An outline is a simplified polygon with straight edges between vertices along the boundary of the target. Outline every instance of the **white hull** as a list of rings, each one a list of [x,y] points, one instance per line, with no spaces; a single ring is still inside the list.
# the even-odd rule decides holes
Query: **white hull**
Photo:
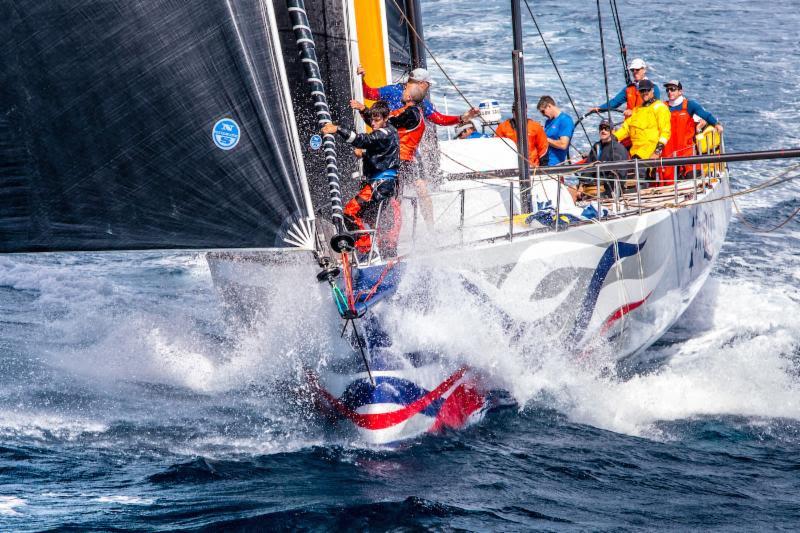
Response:
[[[666,208],[566,229],[558,232],[549,231],[532,235],[515,236],[513,242],[503,239],[426,255],[422,260],[449,270],[455,266],[477,282],[493,302],[514,302],[504,310],[520,321],[534,322],[561,338],[571,336],[573,348],[580,349],[600,337],[612,340],[614,357],[621,359],[635,355],[651,345],[669,329],[687,308],[706,280],[725,238],[730,218],[730,200],[724,199],[730,192],[727,179],[716,183],[702,199],[706,202],[680,208]]]
[[[457,275],[469,289],[471,295],[493,304],[513,322],[535,327],[537,332],[559,340],[567,350],[584,355],[601,345],[614,360],[634,360],[676,322],[700,290],[708,276],[724,240],[730,217],[729,185],[726,178],[716,182],[700,200],[714,200],[679,208],[668,208],[551,231],[515,235],[512,241],[503,238],[424,252],[420,250],[406,262]],[[326,284],[318,284],[313,274],[318,270],[309,253],[298,252],[299,258],[287,266],[285,257],[277,262],[267,255],[244,258],[218,254],[207,257],[214,281],[228,301],[249,294],[250,302],[228,302],[251,313],[255,308],[266,316],[283,310],[270,309],[271,294],[290,276],[295,297],[307,297],[330,307],[327,315],[335,325],[341,323],[332,301],[325,302]],[[435,415],[415,414],[389,427],[366,427],[347,414],[364,441],[380,445],[442,428]],[[460,368],[454,363],[437,365],[438,375],[423,377],[418,368],[382,368],[374,362],[377,377],[384,371],[417,385],[429,394]],[[347,386],[366,382],[366,373],[327,371],[315,374],[313,380],[328,400],[340,398]],[[372,389],[377,396],[357,406],[356,414],[373,416],[403,409],[409,404],[388,404],[378,398],[380,386]],[[472,370],[477,384],[463,412],[484,413],[488,390]],[[475,394],[485,396],[480,406],[476,403]],[[453,383],[444,393],[449,394],[456,388]],[[378,305],[393,305],[391,298]]]

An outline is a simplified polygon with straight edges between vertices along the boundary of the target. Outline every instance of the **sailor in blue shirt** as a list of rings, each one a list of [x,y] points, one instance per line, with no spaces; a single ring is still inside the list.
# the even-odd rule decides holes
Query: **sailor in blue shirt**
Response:
[[[554,99],[550,96],[545,95],[541,97],[537,105],[538,110],[547,118],[544,129],[548,139],[548,158],[547,162],[548,166],[557,165],[564,162],[568,155],[568,149],[574,129],[574,123],[570,116],[563,112],[557,107]]]
[[[629,70],[632,76],[632,80],[630,84],[622,89],[612,98],[606,103],[590,109],[589,112],[601,112],[610,109],[616,109],[626,103],[626,108],[624,112],[624,117],[627,118],[631,116],[633,110],[643,104],[642,99],[638,92],[638,88],[639,82],[647,78],[647,64],[642,58],[635,58],[629,65]],[[658,86],[654,86],[655,99],[660,99],[660,92]]]

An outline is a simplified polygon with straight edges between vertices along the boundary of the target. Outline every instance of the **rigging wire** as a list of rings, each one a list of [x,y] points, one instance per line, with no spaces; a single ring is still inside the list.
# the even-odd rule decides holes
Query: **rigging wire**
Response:
[[[432,52],[425,41],[419,34],[411,20],[406,15],[396,0],[391,0],[398,10],[401,16],[406,22],[407,26],[422,43],[427,53],[450,84],[469,107],[473,108],[475,107],[460,89],[441,64]],[[512,150],[518,158],[524,158],[529,160],[529,155],[527,156],[520,153],[517,148],[507,144],[508,149]],[[496,133],[495,128],[490,125],[490,128],[493,133]],[[536,171],[533,167],[532,175],[536,177]]]
[[[601,49],[604,79],[606,99],[606,107],[607,117],[609,124],[612,124],[610,106],[610,97],[608,81],[608,74],[604,41],[600,0],[596,0]]]
[[[557,65],[541,30],[530,6],[528,0],[525,0],[525,4],[532,20],[538,32],[543,45],[565,92],[566,95],[577,118],[580,119],[581,115],[578,111]],[[591,139],[582,121],[579,121],[582,129],[586,136],[588,142],[591,147],[592,144]]]
[[[777,225],[766,229],[758,227],[749,222],[740,209],[734,198],[731,199],[737,214],[744,224],[754,231],[760,233],[769,233],[778,230],[787,224],[800,213],[800,206],[784,220],[784,221]]]
[[[616,0],[609,0],[618,41],[620,50],[620,53],[626,86],[632,83],[630,72],[627,67],[627,50],[622,31],[622,27],[616,2]]]
[[[436,58],[426,43],[419,34],[411,20],[407,16],[396,0],[391,0],[397,9],[401,16],[406,22],[407,26],[423,44],[425,49],[428,54],[451,85],[468,106],[474,107],[472,104],[445,70]]]

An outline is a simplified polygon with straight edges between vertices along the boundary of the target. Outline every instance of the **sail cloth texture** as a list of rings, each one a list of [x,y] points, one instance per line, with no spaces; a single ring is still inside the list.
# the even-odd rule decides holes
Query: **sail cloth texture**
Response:
[[[355,72],[352,67],[350,39],[356,39],[355,29],[348,26],[347,20],[351,14],[346,10],[352,7],[349,3],[339,0],[305,0],[305,7],[314,39],[317,58],[331,116],[334,122],[354,130],[354,113],[349,104],[354,95]],[[288,12],[286,0],[273,0],[275,16],[295,115],[301,141],[302,158],[308,178],[313,203],[317,211],[318,218],[330,219],[330,199],[324,150],[312,148],[311,138],[319,133],[320,127],[310,87],[306,80],[304,69],[297,47],[296,38]],[[360,182],[349,178],[358,167],[351,147],[345,143],[337,143],[337,162],[341,179],[340,185],[343,199],[351,198],[360,188]]]
[[[291,139],[287,105],[277,68],[278,57],[269,32],[264,0],[175,1],[167,0],[0,0],[0,156],[0,252],[199,248],[286,247],[282,234],[294,218],[308,216],[300,170],[300,158]]]
[[[393,71],[402,73],[409,72],[415,68],[420,67],[427,68],[423,42],[423,29],[420,0],[386,0],[385,5],[391,66]],[[412,52],[414,42],[417,43],[419,57],[416,65]],[[416,33],[409,28],[409,18],[415,26]]]
[[[390,58],[393,70],[410,71],[414,68],[412,64],[411,47],[411,40],[412,36],[405,17],[406,13],[405,0],[397,0],[397,2],[390,0],[386,0],[385,4]]]

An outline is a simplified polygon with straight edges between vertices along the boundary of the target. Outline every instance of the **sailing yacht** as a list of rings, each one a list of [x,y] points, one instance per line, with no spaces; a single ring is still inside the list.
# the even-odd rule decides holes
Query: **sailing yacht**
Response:
[[[707,154],[674,160],[610,163],[589,168],[573,165],[530,172],[520,149],[495,138],[437,142],[431,169],[440,171],[445,179],[432,198],[437,215],[435,244],[429,241],[417,221],[417,197],[402,197],[403,230],[398,257],[354,254],[341,212],[349,184],[339,178],[358,172],[356,159],[329,136],[318,137],[320,125],[332,120],[363,129],[348,104],[363,97],[355,68],[363,63],[376,87],[391,82],[395,73],[424,65],[424,41],[418,0],[227,0],[220,2],[131,2],[124,0],[31,0],[4,5],[0,61],[0,253],[173,249],[206,250],[210,272],[229,310],[253,327],[301,308],[318,310],[308,325],[346,339],[342,353],[328,354],[304,370],[309,390],[323,415],[357,432],[366,443],[384,444],[470,424],[503,402],[502,380],[430,345],[411,346],[407,318],[415,313],[436,324],[437,309],[472,305],[491,315],[511,343],[526,344],[534,331],[540,344],[553,343],[584,359],[602,351],[616,361],[634,361],[677,320],[702,287],[724,240],[730,216],[730,183],[724,163],[737,155]],[[615,169],[635,175],[635,187],[612,198],[576,205],[560,177]],[[697,164],[696,176],[670,187],[645,189],[641,177],[647,168],[673,164]],[[524,76],[517,76],[517,112],[524,116]],[[277,296],[289,286],[294,293],[291,302]],[[521,46],[514,52],[521,75]],[[740,160],[777,154],[738,155]]]
[[[437,161],[444,181],[431,197],[436,215],[435,245],[426,242],[417,197],[403,197],[403,230],[398,258],[382,258],[375,252],[364,258],[330,249],[330,261],[320,274],[322,290],[332,289],[332,296],[353,345],[348,363],[307,370],[310,387],[325,415],[353,426],[366,443],[382,444],[468,424],[502,403],[502,380],[424,343],[411,347],[412,328],[396,316],[417,313],[436,327],[436,297],[446,291],[446,305],[479,306],[499,318],[511,342],[529,342],[534,330],[538,341],[584,357],[600,350],[615,361],[633,362],[679,318],[705,282],[724,239],[730,217],[729,180],[722,166],[701,168],[694,179],[664,188],[643,189],[644,165],[635,191],[579,206],[558,177],[581,171],[579,165],[536,171],[527,183],[519,178],[530,172],[520,164],[522,150],[497,137],[440,141],[426,164]],[[382,73],[371,80],[373,85],[386,85],[398,71],[424,65],[421,16],[416,2],[360,2],[344,5],[342,35],[348,42],[351,80],[358,64],[364,64],[368,73]],[[282,265],[266,258],[255,266],[251,258],[215,253],[207,256],[215,282],[238,310],[262,309]],[[300,3],[288,2],[301,16],[291,22],[302,53],[316,30]],[[335,246],[337,228],[318,220],[318,232]],[[360,100],[360,83],[352,83],[353,95]],[[310,90],[319,94],[324,86],[312,81]],[[318,72],[305,73],[307,78],[319,79]],[[601,215],[585,217],[587,208]],[[319,112],[319,99],[311,107]]]

